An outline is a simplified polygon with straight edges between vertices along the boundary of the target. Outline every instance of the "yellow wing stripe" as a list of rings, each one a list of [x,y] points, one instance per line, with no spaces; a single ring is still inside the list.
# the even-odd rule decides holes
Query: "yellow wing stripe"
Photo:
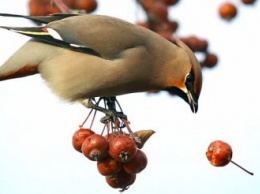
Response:
[[[31,31],[27,31],[13,30],[13,31],[24,34],[31,35],[49,35],[49,33],[47,32],[39,32]]]

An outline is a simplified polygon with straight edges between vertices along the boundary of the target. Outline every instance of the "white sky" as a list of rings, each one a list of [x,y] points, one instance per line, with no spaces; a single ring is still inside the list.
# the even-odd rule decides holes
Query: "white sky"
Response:
[[[260,118],[259,114],[260,104],[260,94],[258,90],[260,86],[260,59],[259,55],[260,47],[260,5],[259,0],[254,7],[239,6],[239,16],[233,22],[229,23],[220,20],[217,14],[217,9],[222,0],[209,1],[205,0],[195,1],[182,0],[178,6],[172,8],[170,16],[180,21],[180,28],[178,32],[182,36],[194,34],[210,40],[210,50],[217,53],[220,58],[217,67],[211,70],[203,70],[203,88],[199,103],[199,110],[196,115],[192,114],[188,105],[179,98],[171,97],[163,93],[159,95],[133,94],[122,96],[118,98],[131,123],[132,130],[146,129],[150,128],[155,130],[156,134],[147,142],[143,150],[147,154],[149,162],[147,168],[141,173],[137,175],[136,181],[126,193],[133,194],[144,192],[152,194],[162,193],[167,194],[200,194],[204,193],[217,194],[244,193],[256,194],[260,192],[260,153],[258,149],[260,145]],[[71,143],[71,138],[74,132],[84,119],[88,112],[82,105],[68,104],[61,101],[49,90],[39,75],[0,83],[0,193],[7,194],[47,194],[118,193],[107,185],[104,178],[97,172],[96,163],[88,160],[73,149]],[[217,139],[228,142],[233,147],[233,160],[255,173],[252,177],[231,164],[222,168],[217,168],[210,165],[205,156],[208,144]],[[137,10],[134,0],[99,0],[99,8],[96,13],[116,16],[132,22],[143,16]],[[0,29],[0,65],[29,38]],[[0,12],[23,14],[27,14],[27,0],[16,0],[8,1],[0,0]],[[0,25],[24,26],[32,24],[27,21],[14,19],[10,20],[0,17]],[[94,129],[98,133],[103,128],[97,122]],[[235,0],[231,2],[240,2]]]

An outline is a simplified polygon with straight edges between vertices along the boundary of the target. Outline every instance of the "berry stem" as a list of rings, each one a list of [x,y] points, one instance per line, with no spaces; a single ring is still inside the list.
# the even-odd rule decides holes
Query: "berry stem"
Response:
[[[253,175],[255,174],[247,170],[238,164],[231,160],[230,162],[237,166],[238,167],[246,172],[251,175]]]
[[[80,124],[80,128],[84,126],[84,125],[87,121],[93,110],[94,109],[91,109],[88,115],[81,125]]]
[[[81,127],[83,127],[89,118],[93,111],[94,109],[95,111],[90,125],[90,129],[91,129],[96,116],[97,109],[93,108],[92,107],[89,113],[86,118],[80,126]],[[98,106],[101,100],[101,98],[99,98],[100,99],[96,102],[95,106],[96,104]],[[91,100],[90,98],[89,100]]]
[[[92,127],[96,116],[97,110],[95,110],[94,113],[90,126],[90,130]]]
[[[62,1],[64,0],[52,0],[52,3],[53,1],[58,8],[59,8],[62,13],[69,13],[70,12],[70,8]]]
[[[107,127],[107,126],[109,122],[106,122],[102,130],[101,134],[102,136],[104,132]],[[107,134],[109,134],[108,132]]]
[[[128,124],[129,120],[128,122],[127,120],[122,118],[121,120],[122,120],[128,131],[130,136],[134,141],[136,143],[142,143],[140,138],[136,135],[135,135],[131,129]]]

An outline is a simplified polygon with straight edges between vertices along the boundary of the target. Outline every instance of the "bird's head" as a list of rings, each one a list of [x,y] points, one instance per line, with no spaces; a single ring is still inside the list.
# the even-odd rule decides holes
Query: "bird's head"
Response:
[[[202,84],[202,76],[201,67],[197,59],[194,54],[190,49],[189,47],[185,45],[182,41],[176,39],[176,45],[178,46],[180,59],[177,65],[177,67],[175,67],[175,75],[172,81],[171,79],[171,85],[166,88],[167,91],[173,94],[175,94],[179,96],[189,104],[193,113],[196,113],[198,109],[198,100],[200,95]]]

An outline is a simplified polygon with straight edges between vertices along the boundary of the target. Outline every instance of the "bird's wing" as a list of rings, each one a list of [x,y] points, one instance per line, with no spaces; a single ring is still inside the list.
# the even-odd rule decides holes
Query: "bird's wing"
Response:
[[[87,14],[84,15],[66,18],[58,21],[52,22],[46,25],[46,27],[55,30],[64,41],[77,45],[86,47],[91,48],[97,52],[101,54],[102,57],[110,59],[114,59],[118,57],[121,53],[129,49],[140,47],[147,47],[147,40],[153,39],[154,33],[152,33],[148,30],[144,30],[143,28],[133,24],[124,21],[113,17],[98,15]]]
[[[142,47],[146,47],[146,42],[152,34],[148,30],[144,31],[142,27],[137,26],[116,18],[106,16],[85,14],[86,15],[59,14],[51,16],[46,16],[36,17],[4,14],[0,14],[0,16],[16,17],[20,17],[36,21],[42,21],[48,24],[44,26],[34,27],[27,27],[23,28],[19,27],[14,27],[0,26],[0,28],[4,28],[18,33],[23,34],[56,46],[68,48],[73,50],[90,54],[108,59],[113,59],[117,58],[125,51],[129,49],[142,46]]]
[[[90,48],[84,46],[76,45],[70,43],[59,39],[54,36],[44,27],[14,27],[0,26],[0,28],[6,29],[14,32],[19,33],[24,35],[29,36],[43,42],[61,47],[67,48],[78,52],[81,52],[97,56],[99,56],[101,55],[94,50]]]

